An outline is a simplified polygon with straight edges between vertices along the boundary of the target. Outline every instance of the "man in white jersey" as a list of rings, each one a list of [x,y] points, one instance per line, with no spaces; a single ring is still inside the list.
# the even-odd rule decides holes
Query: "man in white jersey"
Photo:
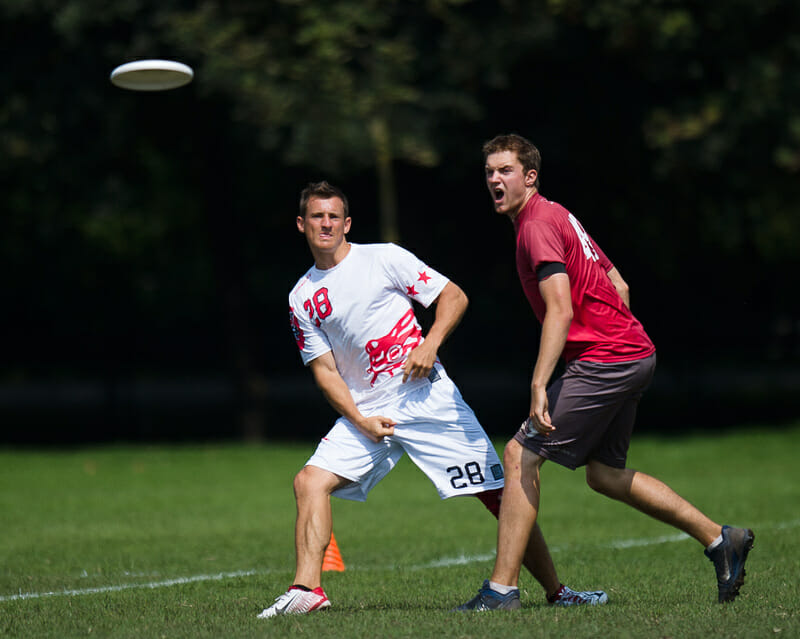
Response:
[[[329,403],[341,416],[293,481],[298,510],[295,530],[296,572],[293,585],[258,616],[262,619],[282,614],[300,614],[331,607],[321,584],[322,561],[332,530],[330,495],[363,502],[372,488],[391,470],[405,453],[430,478],[442,499],[460,495],[476,495],[497,517],[503,484],[503,469],[492,443],[438,360],[437,350],[459,322],[468,304],[467,297],[459,287],[401,247],[393,244],[353,244],[345,239],[351,224],[346,196],[327,182],[310,184],[302,191],[296,228],[305,235],[315,263],[290,292],[290,323],[302,358]],[[550,604],[567,605],[604,603],[605,592],[574,592],[560,582],[538,525],[530,535],[524,563],[544,588]],[[434,321],[424,339],[411,300],[426,306],[436,305]]]

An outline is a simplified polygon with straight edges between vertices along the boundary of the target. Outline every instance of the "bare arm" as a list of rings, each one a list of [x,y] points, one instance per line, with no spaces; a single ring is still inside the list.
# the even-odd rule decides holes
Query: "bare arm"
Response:
[[[403,383],[408,379],[424,378],[428,376],[436,360],[439,348],[446,338],[451,334],[462,318],[468,305],[468,298],[461,288],[452,282],[448,282],[435,301],[436,305],[435,319],[423,342],[411,351],[404,366]]]
[[[543,322],[539,350],[531,384],[531,403],[529,416],[533,426],[542,434],[546,434],[555,429],[551,421],[546,391],[546,386],[553,373],[564,348],[573,315],[569,277],[566,273],[557,273],[539,282],[539,288],[546,306],[545,316]]]
[[[630,309],[629,287],[615,266],[607,272],[608,276],[618,293],[627,307]]]
[[[329,403],[336,411],[347,419],[365,435],[376,442],[386,436],[394,434],[395,421],[379,415],[367,417],[363,416],[357,407],[347,386],[336,367],[335,359],[330,351],[313,360],[309,365],[316,383]]]

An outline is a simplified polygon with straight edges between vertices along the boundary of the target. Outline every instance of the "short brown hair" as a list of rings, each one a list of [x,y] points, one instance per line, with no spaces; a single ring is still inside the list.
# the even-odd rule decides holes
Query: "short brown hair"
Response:
[[[349,217],[349,204],[347,198],[341,189],[323,180],[323,181],[310,183],[301,191],[299,207],[301,217],[305,217],[307,209],[308,203],[312,198],[327,199],[336,197],[342,200],[345,218]]]
[[[484,143],[482,149],[484,156],[484,160],[491,154],[507,151],[515,152],[525,174],[532,169],[537,171],[537,176],[534,186],[538,189],[540,184],[539,179],[539,175],[541,164],[541,155],[537,147],[524,137],[516,134],[507,134],[503,135],[499,135]]]

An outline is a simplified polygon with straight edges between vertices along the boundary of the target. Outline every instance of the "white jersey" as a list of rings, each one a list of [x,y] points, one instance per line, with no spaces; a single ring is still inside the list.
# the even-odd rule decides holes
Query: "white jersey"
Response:
[[[392,243],[363,245],[352,243],[350,251],[340,263],[323,271],[314,266],[299,280],[289,295],[290,319],[292,329],[305,366],[330,350],[333,354],[338,370],[348,387],[357,406],[378,405],[395,398],[402,385],[404,393],[412,391],[428,380],[410,380],[402,384],[403,366],[410,351],[423,341],[421,328],[414,313],[412,299],[427,308],[439,295],[449,280],[406,250]]]

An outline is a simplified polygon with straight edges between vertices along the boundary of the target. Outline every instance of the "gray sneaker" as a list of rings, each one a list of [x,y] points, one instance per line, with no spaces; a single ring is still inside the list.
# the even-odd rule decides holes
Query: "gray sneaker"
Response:
[[[566,607],[572,606],[589,605],[594,606],[608,604],[608,595],[603,591],[574,591],[568,587],[562,584],[558,591],[552,596],[547,598],[550,605]]]
[[[519,589],[515,589],[505,595],[503,595],[491,589],[489,584],[489,580],[485,580],[477,595],[469,601],[454,609],[454,611],[465,611],[510,610],[521,609]]]
[[[744,582],[745,572],[745,561],[754,541],[754,533],[750,529],[730,527],[726,525],[722,529],[723,542],[711,551],[705,550],[704,553],[714,565],[716,571],[718,586],[718,599],[720,603],[728,602],[734,600]]]

